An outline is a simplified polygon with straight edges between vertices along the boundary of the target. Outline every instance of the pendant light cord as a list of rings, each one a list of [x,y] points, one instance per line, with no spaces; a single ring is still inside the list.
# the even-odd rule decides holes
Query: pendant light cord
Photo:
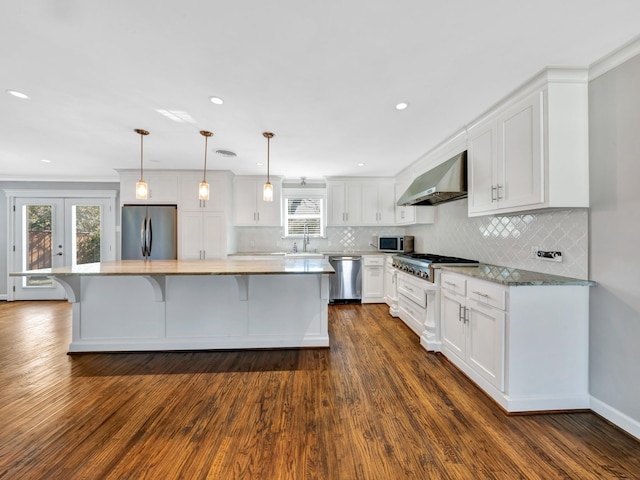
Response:
[[[207,160],[207,153],[208,137],[209,136],[205,135],[205,143],[204,162],[204,167],[203,178],[203,182],[206,182],[206,178]]]
[[[267,165],[267,183],[270,183],[270,140],[271,136],[267,136],[268,146]]]

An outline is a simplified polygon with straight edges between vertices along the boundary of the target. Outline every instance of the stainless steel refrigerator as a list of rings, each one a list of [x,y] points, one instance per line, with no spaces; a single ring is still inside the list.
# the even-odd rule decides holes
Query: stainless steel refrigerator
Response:
[[[177,205],[124,205],[122,209],[121,234],[121,256],[122,260],[133,259],[150,259],[154,260],[167,259],[177,259]]]

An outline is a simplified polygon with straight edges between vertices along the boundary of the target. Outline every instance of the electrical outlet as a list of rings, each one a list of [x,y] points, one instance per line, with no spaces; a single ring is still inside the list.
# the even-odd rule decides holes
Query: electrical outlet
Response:
[[[538,248],[537,246],[532,246],[530,252],[532,258],[537,258]]]
[[[538,251],[537,253],[537,257],[542,260],[556,262],[562,262],[562,252],[558,251]]]

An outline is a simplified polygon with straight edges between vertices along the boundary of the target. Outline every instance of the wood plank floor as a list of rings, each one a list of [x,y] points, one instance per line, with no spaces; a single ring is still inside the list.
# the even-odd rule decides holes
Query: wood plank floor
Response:
[[[384,305],[330,306],[331,348],[302,350],[66,355],[70,336],[70,304],[63,302],[0,302],[0,479],[487,479],[640,479],[640,443],[591,413],[520,416],[507,416],[441,355],[426,353],[418,344],[418,338],[398,320],[390,317]]]

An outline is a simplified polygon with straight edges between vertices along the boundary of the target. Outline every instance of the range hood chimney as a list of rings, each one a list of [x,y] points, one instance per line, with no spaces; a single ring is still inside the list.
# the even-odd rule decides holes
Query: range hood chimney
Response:
[[[464,151],[416,178],[397,202],[398,206],[417,205],[434,205],[467,197],[467,152]]]

